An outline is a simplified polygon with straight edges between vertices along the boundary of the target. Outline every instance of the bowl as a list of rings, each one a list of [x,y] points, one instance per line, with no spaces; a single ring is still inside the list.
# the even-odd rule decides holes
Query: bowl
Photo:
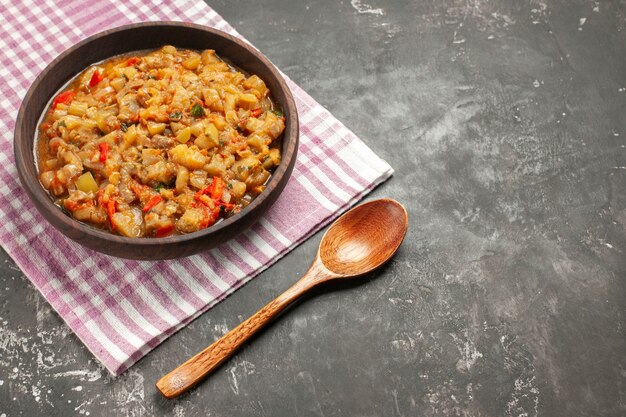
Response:
[[[14,150],[17,169],[22,185],[30,199],[46,220],[62,233],[79,244],[106,254],[129,259],[152,260],[168,259],[187,256],[212,248],[242,232],[260,218],[275,201],[286,185],[295,164],[299,137],[298,117],[294,99],[284,79],[270,61],[254,48],[245,42],[221,31],[195,24],[175,22],[147,22],[124,26],[102,32],[86,39],[67,50],[48,65],[36,79],[28,91],[19,110],[15,129]],[[130,238],[117,235],[77,221],[55,205],[51,197],[39,182],[34,149],[38,124],[51,99],[67,82],[92,64],[120,54],[156,48],[166,44],[196,50],[211,49],[244,71],[256,74],[263,79],[270,90],[275,102],[282,107],[285,118],[285,128],[282,139],[282,160],[270,179],[265,190],[242,211],[208,228],[193,233],[157,238]]]

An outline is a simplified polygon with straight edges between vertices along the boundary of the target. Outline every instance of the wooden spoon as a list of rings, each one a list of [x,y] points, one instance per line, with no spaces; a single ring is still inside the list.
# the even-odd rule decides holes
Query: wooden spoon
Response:
[[[319,284],[330,280],[356,277],[367,273],[381,266],[394,255],[404,238],[408,227],[408,217],[405,208],[395,200],[387,199],[380,199],[363,204],[350,210],[333,223],[322,238],[316,257],[307,273],[291,287],[252,316],[208,347],[160,379],[156,385],[159,391],[167,398],[174,398],[185,392],[212,372],[231,356],[251,337],[271,321],[289,305],[309,290]]]

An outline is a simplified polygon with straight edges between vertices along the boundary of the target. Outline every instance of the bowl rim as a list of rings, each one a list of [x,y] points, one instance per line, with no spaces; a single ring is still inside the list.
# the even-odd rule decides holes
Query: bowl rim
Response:
[[[49,194],[40,183],[39,178],[29,181],[26,171],[27,160],[19,155],[18,142],[29,140],[35,141],[38,123],[41,119],[41,114],[37,119],[37,124],[32,138],[23,138],[19,129],[24,124],[30,101],[42,82],[50,72],[56,70],[59,63],[76,50],[97,39],[117,33],[144,27],[185,28],[211,33],[244,48],[263,64],[277,81],[285,97],[285,102],[280,102],[291,123],[282,134],[283,138],[296,136],[290,143],[294,145],[294,151],[281,155],[281,162],[273,173],[267,186],[268,190],[274,184],[278,185],[284,175],[290,174],[297,156],[298,147],[299,123],[296,104],[291,91],[283,75],[266,56],[246,41],[214,28],[189,22],[169,21],[152,21],[123,25],[96,33],[71,46],[50,62],[35,79],[22,100],[16,121],[14,132],[14,151],[16,167],[23,187],[31,199],[37,200],[35,206],[41,211],[40,206],[51,212],[56,211],[59,215],[54,217],[62,224],[64,230],[78,229],[90,237],[120,244],[153,247],[157,245],[182,244],[205,238],[209,238],[242,219],[249,213],[262,206],[264,202],[272,197],[277,188],[271,188],[268,193],[263,192],[240,212],[211,226],[196,232],[159,237],[145,237],[133,238],[115,234],[79,221],[67,214],[52,201]],[[57,229],[61,228],[46,218]],[[278,193],[282,193],[282,187],[279,187]],[[33,155],[34,162],[37,163],[36,156]]]

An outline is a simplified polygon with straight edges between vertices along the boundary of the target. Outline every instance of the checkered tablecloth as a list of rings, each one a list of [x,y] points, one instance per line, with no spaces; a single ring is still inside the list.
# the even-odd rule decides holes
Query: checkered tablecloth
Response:
[[[0,239],[2,246],[53,307],[96,357],[115,375],[121,373],[169,336],[275,262],[312,234],[335,218],[393,173],[391,167],[377,156],[356,136],[298,86],[287,80],[296,100],[300,119],[300,146],[297,162],[290,181],[278,200],[261,220],[245,233],[217,248],[195,256],[171,261],[145,262],[124,260],[99,254],[68,240],[47,223],[28,200],[19,183],[13,156],[13,132],[18,109],[27,90],[39,72],[60,53],[78,41],[103,30],[134,22],[162,20],[188,21],[216,28],[237,36],[237,32],[214,11],[200,0],[187,1],[127,0],[54,1],[50,0],[18,1],[0,0],[0,15],[3,23],[0,27],[0,205]]]

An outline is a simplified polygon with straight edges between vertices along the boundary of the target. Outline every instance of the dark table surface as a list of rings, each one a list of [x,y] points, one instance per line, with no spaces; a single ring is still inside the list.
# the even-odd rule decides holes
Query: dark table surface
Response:
[[[167,416],[622,416],[626,414],[626,117],[626,17],[624,1],[420,0],[415,2],[371,0],[297,2],[278,0],[217,1],[210,4],[289,76],[341,120],[396,169],[395,175],[369,197],[394,197],[407,205],[411,226],[402,249],[388,266],[359,285],[327,288],[296,306],[193,392],[175,401],[166,401],[155,391],[154,382],[173,366],[210,343],[288,287],[307,268],[321,237],[319,233],[258,277],[157,348],[120,378],[110,377],[3,252],[0,273],[0,417],[25,415]]]

